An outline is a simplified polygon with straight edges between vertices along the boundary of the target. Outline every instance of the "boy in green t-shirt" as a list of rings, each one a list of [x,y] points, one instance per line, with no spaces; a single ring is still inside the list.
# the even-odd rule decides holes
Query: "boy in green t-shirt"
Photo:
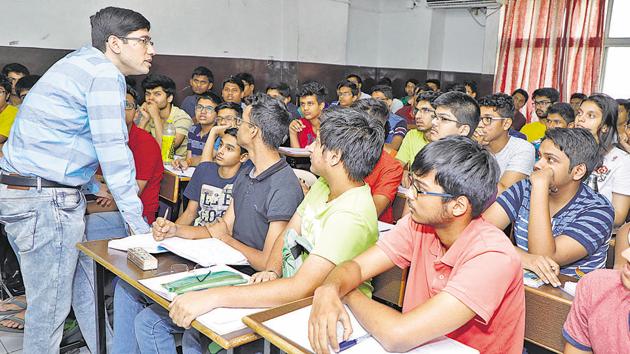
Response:
[[[385,137],[383,125],[358,109],[335,106],[323,112],[320,132],[314,143],[308,147],[311,151],[311,170],[321,177],[312,187],[289,222],[283,233],[284,237],[279,237],[275,243],[265,271],[255,274],[251,286],[225,287],[189,292],[176,297],[170,307],[170,314],[157,305],[144,309],[136,318],[136,324],[143,322],[151,323],[157,316],[167,320],[169,314],[174,323],[154,327],[152,338],[139,338],[136,330],[138,342],[142,341],[144,345],[162,345],[164,338],[190,327],[192,321],[197,317],[217,307],[273,307],[310,296],[335,266],[353,258],[375,244],[378,237],[377,216],[369,186],[362,181],[372,170],[381,156]],[[183,343],[185,353],[203,348],[194,330],[188,330]],[[367,296],[371,295],[371,285],[367,282],[360,288]],[[165,333],[154,333],[163,328]],[[138,321],[138,316],[147,319]],[[276,280],[281,272],[283,277]],[[152,341],[162,343],[146,343]]]

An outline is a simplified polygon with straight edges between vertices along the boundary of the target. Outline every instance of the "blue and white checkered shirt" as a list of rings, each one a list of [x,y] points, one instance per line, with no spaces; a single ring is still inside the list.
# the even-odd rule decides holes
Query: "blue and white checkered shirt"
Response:
[[[99,190],[94,175],[99,164],[109,188],[123,217],[135,234],[149,232],[149,227],[142,217],[142,206],[138,193],[133,156],[127,145],[128,135],[124,117],[124,109],[126,90],[124,77],[114,64],[106,58],[102,52],[92,46],[85,46],[67,55],[52,66],[29,92],[20,108],[8,140],[3,147],[4,158],[0,160],[0,169],[25,176],[36,176],[68,186],[85,186],[92,192]]]

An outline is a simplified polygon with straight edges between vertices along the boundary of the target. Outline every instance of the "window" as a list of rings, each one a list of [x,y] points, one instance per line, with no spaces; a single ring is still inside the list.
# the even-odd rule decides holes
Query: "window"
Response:
[[[630,21],[628,21],[628,14],[630,14],[630,1],[626,0],[609,0],[606,17],[605,30],[603,68],[602,82],[600,86],[603,92],[608,94],[615,98],[623,98],[630,99],[630,82],[628,74],[630,71]]]

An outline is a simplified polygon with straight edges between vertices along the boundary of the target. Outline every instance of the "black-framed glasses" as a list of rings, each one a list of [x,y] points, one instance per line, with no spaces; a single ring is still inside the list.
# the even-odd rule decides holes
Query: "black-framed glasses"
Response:
[[[429,108],[423,107],[424,108],[416,109],[418,108],[413,108],[412,112],[414,117],[418,115],[418,113],[427,114],[431,114],[431,115],[435,114],[435,112],[434,110]]]
[[[206,112],[211,113],[215,111],[215,108],[212,106],[206,106],[199,104],[198,103],[195,107],[195,109],[201,112],[202,112],[205,110]]]
[[[411,199],[415,200],[418,196],[419,195],[436,196],[446,198],[453,198],[454,196],[450,194],[446,193],[436,192],[423,191],[416,185],[416,181],[415,180],[411,174],[409,174],[407,178],[408,178],[409,190]]]
[[[125,110],[132,110],[136,108],[138,106],[134,103],[130,102],[125,102]]]
[[[441,123],[442,122],[446,121],[449,122],[453,122],[457,124],[461,124],[457,119],[453,119],[443,115],[434,114],[432,117],[432,120],[436,120]]]
[[[148,45],[154,46],[154,42],[153,42],[151,37],[145,36],[147,37],[127,37],[115,36],[123,40],[123,42],[129,40],[133,40],[137,41],[141,43],[146,47],[150,46]]]
[[[208,267],[208,271],[201,274],[195,274],[195,278],[200,282],[204,282],[212,273],[212,271],[210,267]],[[193,272],[194,272],[198,269],[200,269],[204,267],[199,264],[198,264],[193,268]]]
[[[481,118],[480,116],[480,121],[485,125],[489,125],[494,121],[505,120],[510,118],[500,117],[486,116],[482,116]]]
[[[552,102],[548,100],[544,100],[542,101],[536,101],[532,102],[532,105],[535,106],[545,106],[551,104]]]
[[[256,124],[252,123],[248,121],[246,121],[241,117],[235,117],[235,121],[237,126],[239,127],[244,123],[246,123],[253,127],[257,127]]]

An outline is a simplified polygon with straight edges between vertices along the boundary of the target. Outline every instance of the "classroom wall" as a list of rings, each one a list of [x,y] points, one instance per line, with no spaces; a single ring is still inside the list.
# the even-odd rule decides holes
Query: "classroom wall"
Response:
[[[305,79],[317,79],[325,82],[332,93],[335,82],[351,71],[366,75],[367,88],[385,74],[394,80],[395,92],[400,95],[405,78],[439,78],[448,83],[464,78],[476,79],[483,90],[490,92],[498,39],[498,15],[480,18],[485,27],[477,24],[467,10],[430,10],[420,0],[414,9],[410,0],[188,0],[184,2],[128,0],[122,1],[82,0],[65,0],[61,2],[49,0],[28,0],[11,3],[12,16],[5,17],[0,25],[0,65],[13,60],[23,62],[36,73],[40,73],[70,49],[89,43],[89,16],[98,9],[108,5],[132,8],[144,14],[152,23],[152,33],[158,54],[155,59],[153,70],[173,76],[179,87],[184,88],[193,65],[209,65],[219,82],[228,74],[240,71],[252,71],[263,87],[271,79],[286,81],[294,87]],[[24,18],[32,24],[25,31]]]

